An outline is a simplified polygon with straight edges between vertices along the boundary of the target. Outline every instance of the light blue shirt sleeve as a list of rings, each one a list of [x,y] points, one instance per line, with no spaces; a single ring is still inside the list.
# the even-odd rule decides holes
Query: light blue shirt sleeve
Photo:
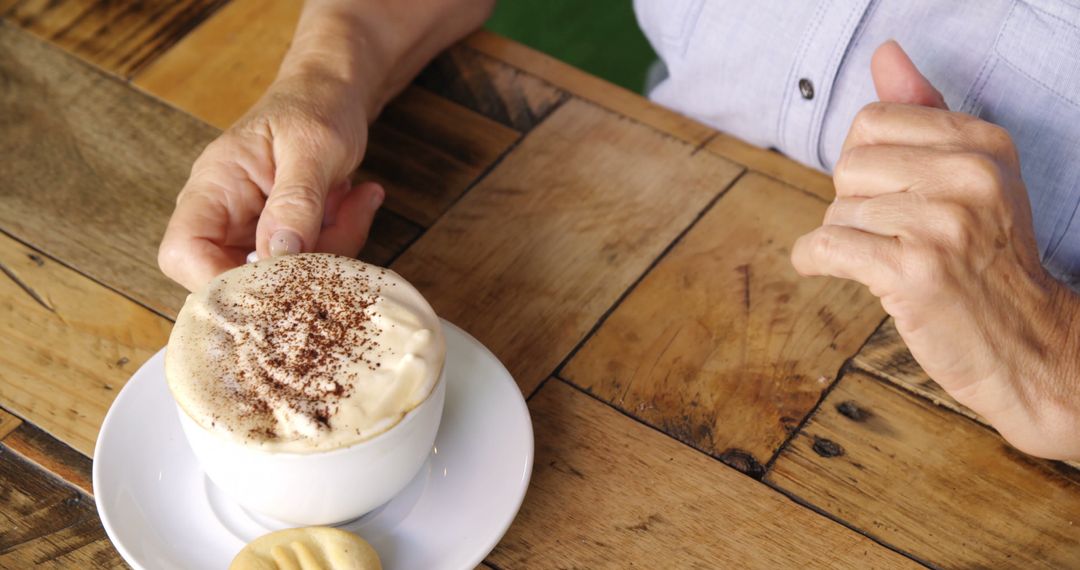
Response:
[[[800,162],[827,172],[833,168],[851,121],[860,108],[876,99],[869,71],[870,55],[885,40],[896,38],[927,77],[942,92],[951,109],[973,114],[1008,129],[1017,145],[1032,208],[1035,231],[1044,265],[1058,278],[1080,289],[1080,118],[1080,0],[759,0],[634,0],[639,23],[667,67],[667,77],[649,93],[654,101],[760,146],[776,148]]]

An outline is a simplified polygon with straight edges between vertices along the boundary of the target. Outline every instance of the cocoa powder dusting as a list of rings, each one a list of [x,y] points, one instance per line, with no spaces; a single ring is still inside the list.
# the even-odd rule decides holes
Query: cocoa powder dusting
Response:
[[[243,301],[217,307],[227,319],[249,325],[231,332],[226,342],[228,358],[237,359],[228,368],[236,372],[227,384],[229,394],[246,425],[253,426],[246,431],[250,438],[272,440],[279,437],[272,409],[284,407],[310,419],[319,430],[330,429],[340,401],[349,396],[352,376],[343,378],[342,363],[359,360],[374,372],[380,365],[377,344],[374,340],[381,332],[371,318],[368,310],[379,298],[382,280],[366,271],[363,275],[348,274],[321,256],[290,256],[274,263],[272,275],[245,276],[240,283],[246,290]]]

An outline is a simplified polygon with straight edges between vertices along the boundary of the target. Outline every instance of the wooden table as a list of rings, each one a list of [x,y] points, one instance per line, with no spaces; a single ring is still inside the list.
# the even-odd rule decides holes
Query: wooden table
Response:
[[[382,181],[391,190],[363,258],[395,268],[420,288],[441,315],[470,331],[503,359],[528,399],[537,438],[532,486],[515,524],[486,562],[491,568],[942,567],[1080,567],[1080,471],[1067,464],[1033,459],[1013,450],[978,417],[949,399],[915,364],[877,302],[859,285],[838,280],[798,278],[787,261],[793,239],[817,225],[833,194],[830,179],[768,151],[754,148],[503,38],[480,31],[438,58],[372,127],[370,151],[358,176]],[[158,272],[154,254],[177,192],[199,150],[250,105],[268,84],[286,47],[298,12],[296,3],[270,0],[186,0],[177,2],[0,0],[0,288],[0,406],[0,568],[25,568],[40,562],[63,568],[123,566],[96,517],[90,482],[91,453],[102,417],[129,375],[164,343],[185,293]]]

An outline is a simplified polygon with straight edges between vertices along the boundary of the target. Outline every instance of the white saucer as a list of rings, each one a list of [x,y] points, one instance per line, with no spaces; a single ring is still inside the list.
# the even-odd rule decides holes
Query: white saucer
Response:
[[[432,453],[416,478],[394,499],[370,514],[339,526],[365,538],[378,551],[385,569],[473,569],[491,551],[508,528],[521,505],[532,472],[533,434],[527,407],[514,380],[493,354],[465,332],[444,321],[447,350],[445,411]],[[242,546],[259,536],[288,525],[251,515],[227,499],[202,473],[182,433],[175,405],[164,380],[163,349],[142,366],[124,387],[107,413],[96,446],[92,480],[99,514],[110,539],[127,562],[137,569],[225,569]]]

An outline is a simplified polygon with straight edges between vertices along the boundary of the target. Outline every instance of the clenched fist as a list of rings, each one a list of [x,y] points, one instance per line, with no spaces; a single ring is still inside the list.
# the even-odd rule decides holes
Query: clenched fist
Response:
[[[897,44],[889,42],[875,53],[872,69],[881,102],[868,105],[855,118],[834,171],[837,199],[828,209],[822,227],[798,239],[791,258],[795,267],[802,275],[828,275],[860,281],[880,300],[919,364],[952,396],[986,418],[1008,441],[1026,453],[1053,458],[1080,458],[1080,335],[1072,330],[1072,317],[1080,312],[1080,299],[1064,285],[1054,280],[1040,264],[1029,203],[1016,150],[1006,131],[969,115],[947,111],[939,93],[923,78]]]

